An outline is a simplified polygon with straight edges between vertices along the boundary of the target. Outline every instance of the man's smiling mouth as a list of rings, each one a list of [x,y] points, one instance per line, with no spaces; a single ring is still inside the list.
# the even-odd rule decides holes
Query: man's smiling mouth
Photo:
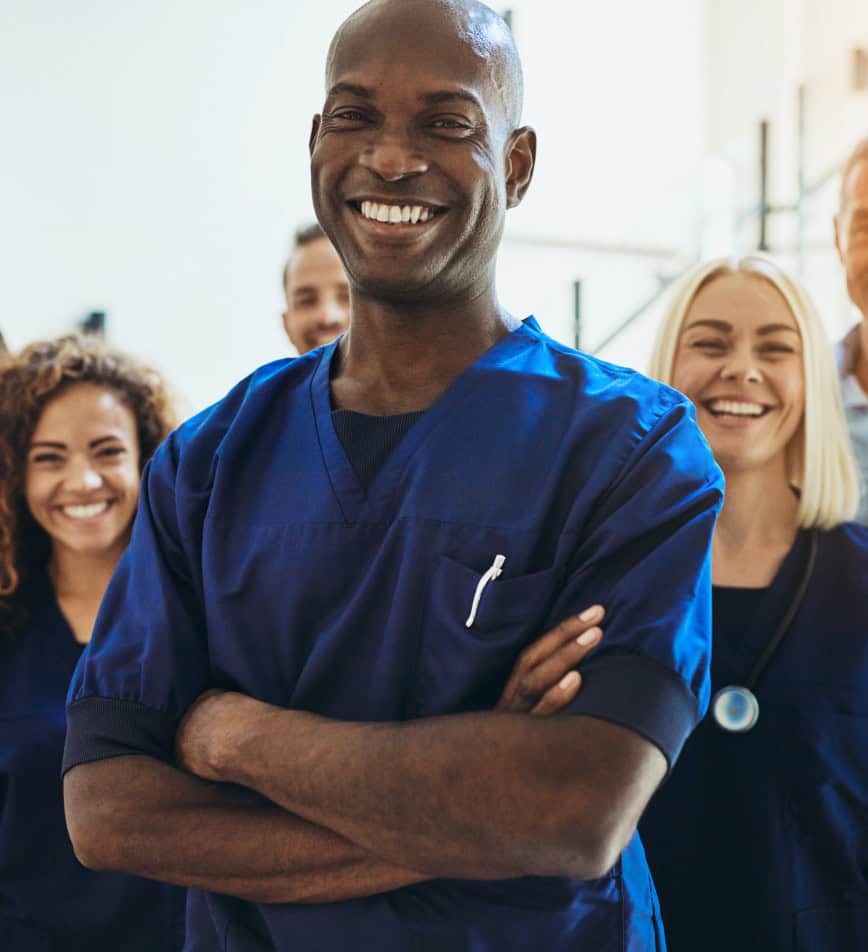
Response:
[[[365,219],[379,224],[400,225],[417,225],[426,223],[444,214],[448,209],[428,205],[375,202],[370,200],[350,201],[348,204]]]

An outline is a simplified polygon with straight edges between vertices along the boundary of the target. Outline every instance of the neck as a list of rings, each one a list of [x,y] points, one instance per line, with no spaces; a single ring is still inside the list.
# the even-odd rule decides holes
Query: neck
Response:
[[[750,470],[732,473],[727,471],[724,505],[714,533],[728,547],[791,543],[798,529],[798,499],[790,488],[784,471],[771,474],[765,471]]]
[[[500,308],[493,290],[491,286],[474,298],[440,306],[386,303],[353,293],[351,327],[341,343],[332,377],[332,401],[335,408],[379,414],[408,412],[427,408],[452,381],[481,355],[509,333],[519,323]]]
[[[58,600],[66,599],[84,602],[100,603],[119,559],[126,545],[127,539],[123,539],[118,544],[103,552],[91,554],[84,554],[70,550],[58,544],[54,545],[48,568],[50,580]]]
[[[863,391],[868,395],[868,316],[863,316],[863,320],[859,326],[859,355],[854,369],[855,375]]]
[[[798,531],[799,500],[789,487],[784,459],[765,469],[725,472],[726,482],[724,505],[716,526],[713,541],[713,579],[716,584],[758,587],[770,584],[786,554],[792,546]]]

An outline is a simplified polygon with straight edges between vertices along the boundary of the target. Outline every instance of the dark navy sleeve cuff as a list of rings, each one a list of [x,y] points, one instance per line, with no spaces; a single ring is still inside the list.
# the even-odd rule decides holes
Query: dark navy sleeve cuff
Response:
[[[174,764],[174,741],[177,721],[164,712],[130,701],[93,697],[74,701],[67,709],[67,729],[62,768],[63,774],[79,764],[128,755],[147,755]]]
[[[622,652],[612,652],[593,657],[581,667],[582,685],[578,695],[561,713],[591,716],[615,723],[639,734],[660,749],[672,769],[686,740],[699,721],[699,703],[684,681],[673,671],[646,657]]]

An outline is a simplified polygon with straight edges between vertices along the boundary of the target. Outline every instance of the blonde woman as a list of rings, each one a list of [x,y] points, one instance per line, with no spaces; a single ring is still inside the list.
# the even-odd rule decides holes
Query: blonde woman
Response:
[[[664,318],[653,352],[651,374],[685,393],[695,405],[697,419],[726,477],[725,503],[713,539],[714,644],[711,711],[686,746],[676,770],[652,802],[640,827],[659,894],[670,951],[852,952],[868,948],[868,529],[849,523],[858,502],[858,480],[846,432],[831,348],[807,293],[769,258],[751,256],[702,264],[687,275]]]

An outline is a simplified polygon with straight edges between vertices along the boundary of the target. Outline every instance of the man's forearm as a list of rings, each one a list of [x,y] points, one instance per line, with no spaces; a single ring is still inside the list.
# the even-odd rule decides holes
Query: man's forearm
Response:
[[[601,874],[615,841],[623,848],[648,798],[664,773],[665,763],[657,750],[649,759],[644,741],[619,727],[584,718],[581,727],[574,718],[542,720],[507,714],[479,713],[398,724],[345,723],[251,702],[249,721],[242,717],[216,768],[218,777],[248,786],[289,810],[332,829],[399,866],[409,863],[432,875],[474,878],[498,878],[528,874],[588,876]],[[593,744],[583,744],[583,734],[596,736]],[[612,802],[601,805],[601,793]]]
[[[174,884],[228,894],[252,901],[309,903],[335,901],[376,894],[420,881],[426,877],[385,863],[337,833],[289,813],[250,791],[208,783],[151,758],[130,756],[75,767],[67,774],[64,784],[67,819],[75,851],[84,864],[95,868],[121,871]]]

